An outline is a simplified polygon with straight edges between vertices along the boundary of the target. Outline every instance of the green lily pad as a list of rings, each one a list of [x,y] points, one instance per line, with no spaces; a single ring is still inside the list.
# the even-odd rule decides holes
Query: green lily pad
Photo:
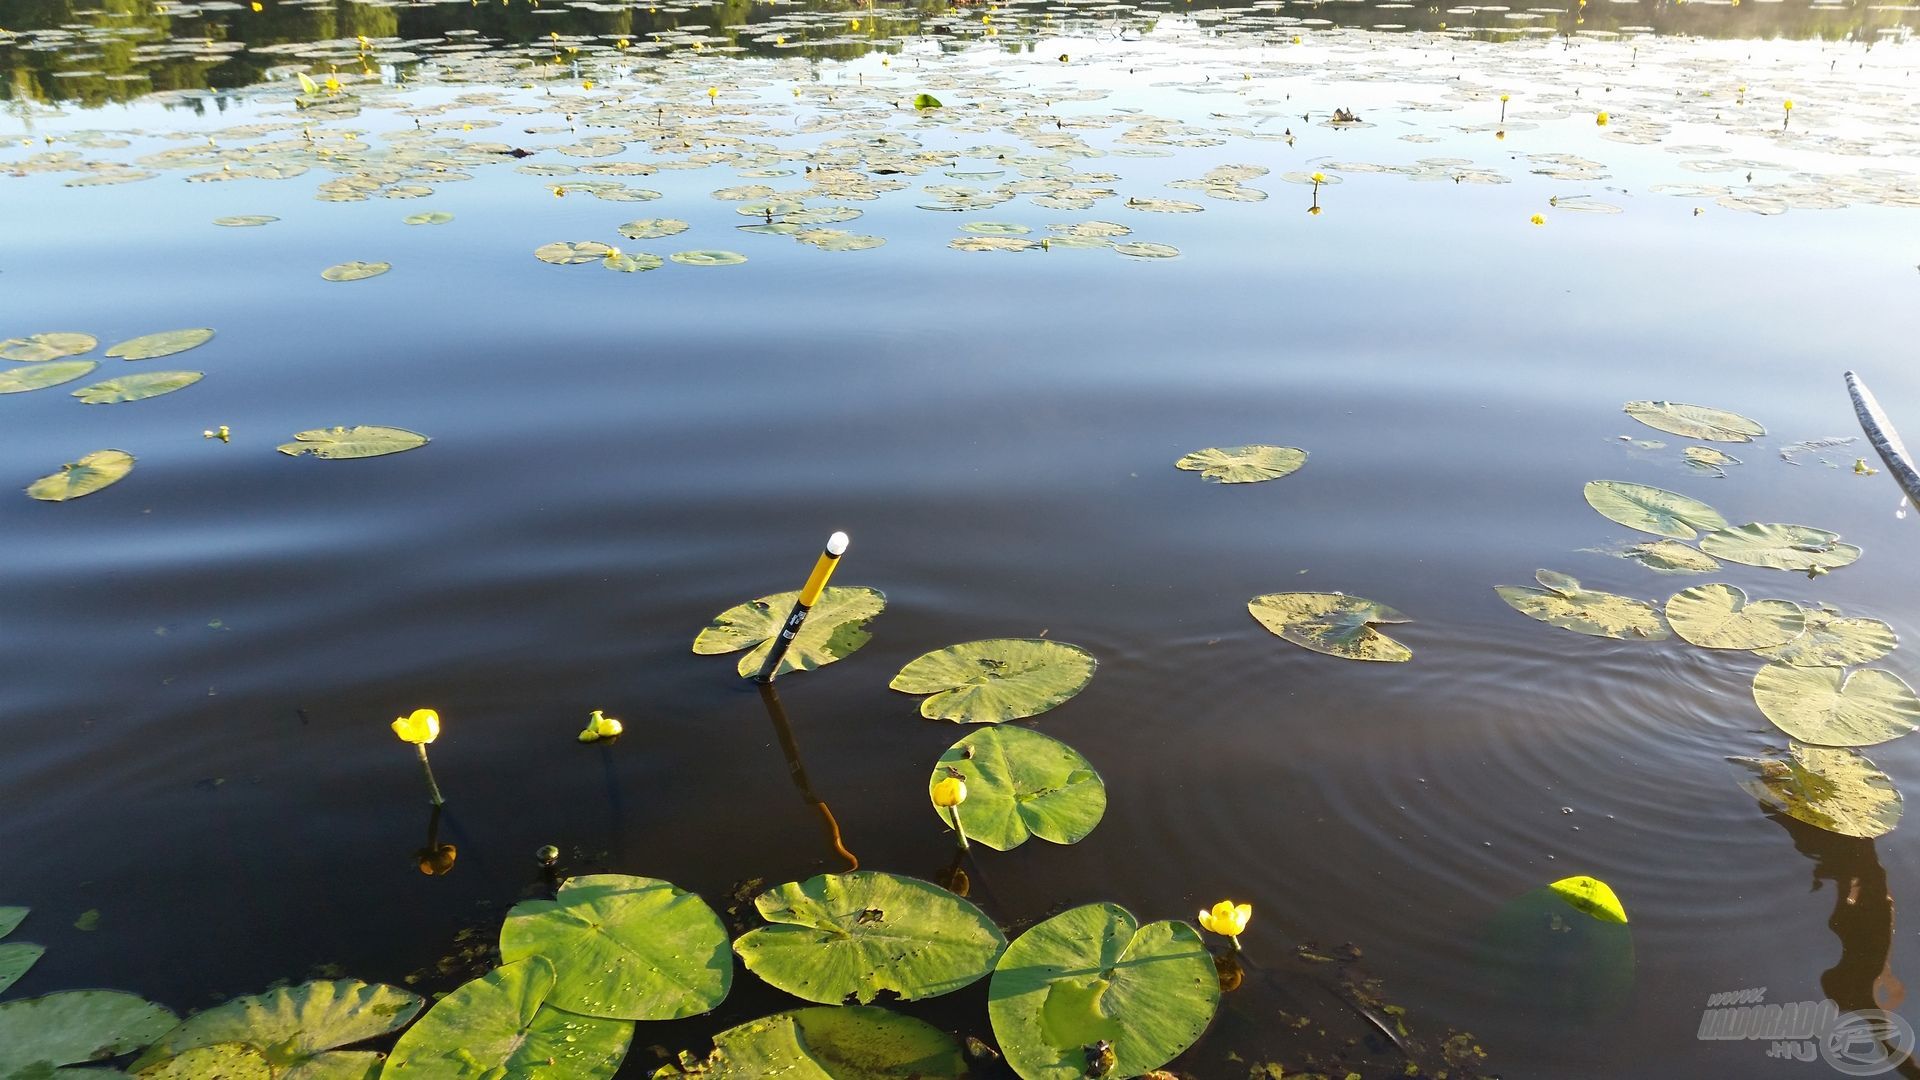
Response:
[[[266,1056],[282,1080],[321,1080],[337,1075],[337,1065],[365,1067],[361,1054],[327,1054],[341,1047],[392,1033],[411,1021],[423,1005],[421,997],[395,987],[347,979],[311,982],[258,995],[235,998],[188,1018],[147,1050],[134,1064],[135,1072],[195,1049],[233,1043],[246,1045]]]
[[[192,371],[165,371],[133,374],[110,379],[73,391],[72,395],[86,404],[104,404],[137,401],[168,394],[194,384],[204,378],[204,373]]]
[[[1712,447],[1702,446],[1688,446],[1682,450],[1683,459],[1690,467],[1717,476],[1725,476],[1725,466],[1742,464],[1741,460]]]
[[[780,1013],[733,1027],[714,1036],[715,1050],[709,1058],[680,1074],[710,1080],[880,1080],[961,1080],[970,1075],[965,1057],[951,1036],[927,1023],[873,1006],[821,1006]]]
[[[43,501],[62,502],[94,493],[124,478],[132,469],[136,459],[124,451],[109,449],[92,452],[71,463],[63,465],[60,472],[42,478],[29,485],[25,492],[32,498]]]
[[[1006,949],[994,971],[988,993],[991,1024],[1004,1058],[1024,1080],[1080,1080],[1089,1074],[1090,1053],[1099,1042],[1111,1043],[1115,1060],[1107,1076],[1135,1077],[1166,1064],[1194,1043],[1210,1023],[1220,998],[1219,979],[1213,960],[1195,929],[1185,922],[1165,921],[1139,926],[1131,914],[1116,905],[1101,903],[1071,909],[1031,928]]]
[[[1703,537],[1699,545],[1704,552],[1721,559],[1753,566],[1808,572],[1820,572],[1848,565],[1860,558],[1861,548],[1840,542],[1838,534],[1802,525],[1774,523],[1751,523],[1735,527],[1724,527]]]
[[[1585,485],[1584,494],[1587,502],[1600,514],[1626,527],[1660,536],[1684,540],[1694,539],[1699,532],[1726,528],[1727,522],[1716,510],[1704,503],[1684,495],[1647,485],[1618,481],[1593,481]]]
[[[1275,635],[1315,652],[1355,660],[1389,662],[1402,662],[1412,659],[1411,650],[1374,628],[1374,624],[1408,623],[1413,620],[1396,610],[1364,598],[1337,593],[1287,592],[1256,596],[1247,605],[1254,618]]]
[[[1179,248],[1169,244],[1146,242],[1131,242],[1113,245],[1112,250],[1119,254],[1136,258],[1163,259],[1179,257]]]
[[[1625,557],[1632,559],[1653,570],[1664,573],[1698,573],[1711,572],[1720,568],[1718,561],[1694,548],[1677,540],[1665,539],[1634,545],[1626,550]]]
[[[1092,680],[1098,661],[1082,647],[1041,638],[1002,638],[968,642],[929,652],[908,663],[888,684],[894,691],[930,695],[920,703],[921,716],[961,723],[999,723],[1041,714],[1073,698]]]
[[[323,270],[321,274],[324,280],[332,282],[347,282],[363,280],[384,274],[391,269],[391,264],[386,262],[352,261],[331,266]]]
[[[204,344],[215,336],[215,331],[207,328],[192,328],[150,334],[118,343],[107,350],[106,355],[132,361],[162,357],[186,351]]]
[[[1847,618],[1830,609],[1815,609],[1806,613],[1806,630],[1800,637],[1776,647],[1754,650],[1763,658],[1802,667],[1851,666],[1872,662],[1890,653],[1898,644],[1898,636],[1889,625],[1879,620],[1864,618]]]
[[[1754,437],[1766,434],[1766,429],[1756,421],[1732,412],[1702,406],[1661,401],[1641,401],[1627,402],[1623,410],[1638,421],[1656,429],[1690,438],[1726,442],[1750,442]]]
[[[45,952],[44,946],[23,942],[0,944],[0,993],[4,993],[30,970]]]
[[[557,982],[553,966],[545,957],[533,956],[503,966],[450,992],[398,1040],[382,1073],[417,1080],[595,1080],[613,1076],[625,1058],[633,1032],[633,1022],[587,1017],[559,1009],[546,1003]]]
[[[556,242],[544,245],[535,250],[534,255],[540,261],[556,265],[575,265],[604,260],[615,251],[608,245],[593,241],[577,242]]]
[[[85,353],[96,347],[98,343],[93,335],[75,332],[50,332],[31,335],[27,337],[0,340],[0,358],[17,361],[42,362]]]
[[[692,250],[673,253],[670,257],[673,262],[689,265],[712,267],[738,265],[748,261],[746,256],[735,252],[720,250]]]
[[[80,990],[0,1003],[0,1077],[33,1076],[60,1066],[107,1060],[146,1046],[174,1026],[177,1018],[170,1010],[129,993],[100,990]]]
[[[727,932],[712,909],[697,895],[658,879],[621,875],[593,875],[568,879],[553,900],[522,901],[509,912],[500,935],[501,959],[508,964],[533,955],[550,960],[558,978],[547,999],[551,1006],[593,1017],[626,1020],[672,1020],[708,1012],[727,998],[733,972]]]
[[[1826,748],[1793,743],[1787,761],[1774,758],[1731,758],[1732,762],[1750,774],[1740,779],[1740,786],[1766,806],[1801,821],[1837,834],[1870,839],[1883,835],[1897,827],[1903,812],[1903,798],[1887,775],[1859,751],[1849,748]]]
[[[647,253],[628,253],[614,252],[601,261],[606,269],[629,273],[650,271],[662,267],[665,263],[660,257]]]
[[[432,211],[409,215],[403,219],[403,223],[411,226],[416,225],[434,225],[447,223],[454,220],[455,215],[449,212],[441,211]]]
[[[1744,590],[1725,584],[1710,584],[1693,587],[1675,594],[1666,602],[1665,615],[1674,632],[1689,643],[1706,648],[1752,650],[1784,645],[1800,635],[1805,629],[1805,614],[1797,604],[1783,600],[1749,601]]]
[[[24,921],[31,909],[24,907],[0,907],[0,938],[5,938]]]
[[[212,224],[224,227],[258,227],[281,220],[273,215],[254,214],[256,215],[232,215],[213,219]]]
[[[676,235],[687,231],[690,227],[688,222],[677,219],[640,219],[620,225],[617,230],[625,238],[638,240],[660,238]]]
[[[295,441],[276,447],[282,453],[293,457],[305,454],[324,459],[351,459],[377,457],[406,451],[426,445],[430,441],[429,437],[404,429],[374,425],[357,425],[350,428],[342,426],[298,432],[292,437]]]
[[[83,360],[43,363],[25,367],[16,367],[0,371],[0,394],[21,393],[70,382],[85,376],[97,368],[98,361]]]
[[[1625,924],[1629,921],[1623,906],[1614,892],[1605,882],[1589,876],[1579,875],[1557,880],[1546,887],[1576,910],[1602,922]]]
[[[1586,589],[1575,578],[1545,569],[1535,572],[1541,589],[1516,586],[1496,586],[1495,591],[1510,607],[1541,622],[1591,636],[1625,640],[1663,640],[1670,635],[1657,610],[1649,603],[1621,595]]]
[[[866,625],[885,608],[885,595],[877,590],[863,587],[829,587],[823,591],[781,662],[777,675],[799,670],[814,670],[849,656],[871,639]],[[722,612],[694,639],[692,651],[703,656],[749,650],[738,660],[737,671],[743,678],[756,676],[771,647],[771,640],[779,634],[799,594],[798,590],[765,596]]]
[[[141,1080],[272,1080],[274,1074],[266,1059],[258,1050],[239,1042],[193,1048],[178,1055],[136,1070],[133,1074]]]
[[[1205,449],[1189,453],[1174,463],[1177,469],[1200,472],[1205,479],[1226,484],[1251,483],[1283,477],[1299,470],[1306,462],[1309,454],[1301,448],[1256,444],[1246,446]]]
[[[957,812],[968,839],[996,850],[1010,850],[1034,835],[1057,844],[1075,844],[1092,832],[1103,816],[1108,801],[1104,782],[1082,755],[1064,743],[1040,733],[1015,726],[980,729],[956,742],[939,760],[929,780],[929,792],[941,780],[958,773],[967,786],[967,799],[952,811],[935,807],[943,820]]]
[[[1920,699],[1901,678],[1881,669],[1863,669],[1849,673],[1840,667],[1802,667],[1776,662],[1765,666],[1754,676],[1753,695],[1762,712],[1784,732],[1803,742],[1826,746],[1870,746],[1907,734],[1920,725]]]
[[[913,109],[924,110],[942,108],[942,102],[930,94],[917,93],[912,102]]]
[[[929,998],[959,990],[988,974],[1007,943],[996,925],[974,905],[947,890],[913,878],[872,871],[857,871],[843,875],[827,874],[767,890],[755,899],[755,908],[771,925],[747,932],[733,946],[748,968],[774,987],[810,1001],[837,1004],[851,998],[865,1004],[886,990],[905,1000]]]

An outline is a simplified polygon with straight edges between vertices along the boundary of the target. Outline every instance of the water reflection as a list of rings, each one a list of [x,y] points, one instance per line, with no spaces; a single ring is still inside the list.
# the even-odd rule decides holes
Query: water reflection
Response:
[[[850,872],[859,868],[859,860],[845,845],[838,822],[826,801],[816,793],[808,776],[790,723],[778,693],[772,683],[756,685],[787,762],[790,776],[803,798],[820,817],[823,835],[834,854],[846,863],[844,870]]]

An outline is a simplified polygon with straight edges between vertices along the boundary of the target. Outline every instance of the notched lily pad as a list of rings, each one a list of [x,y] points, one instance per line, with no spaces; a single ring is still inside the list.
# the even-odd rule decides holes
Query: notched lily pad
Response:
[[[1877,668],[1851,672],[1839,667],[1799,667],[1774,661],[1755,674],[1752,693],[1762,712],[1779,728],[1801,742],[1826,746],[1865,746],[1881,743],[1911,732],[1920,724],[1920,699],[1899,676]]]
[[[746,256],[735,252],[720,250],[692,250],[673,253],[670,258],[673,262],[688,265],[713,267],[743,264],[748,261]]]
[[[272,1060],[277,1074],[289,1080],[322,1080],[366,1065],[364,1053],[327,1053],[341,1047],[386,1035],[408,1024],[424,1004],[416,994],[391,986],[345,979],[313,982],[233,999],[191,1016],[150,1047],[132,1066],[138,1072],[192,1051],[228,1044],[241,1044]]]
[[[543,262],[556,265],[575,265],[603,260],[615,252],[611,246],[595,241],[556,242],[543,245],[534,251],[535,257]]]
[[[1812,575],[1851,564],[1861,556],[1861,548],[1840,541],[1839,534],[1802,525],[1777,523],[1752,523],[1734,527],[1724,527],[1703,537],[1699,545],[1703,551],[1717,558],[1747,565],[1806,572]]]
[[[4,993],[29,971],[45,952],[43,946],[25,942],[10,942],[0,945],[0,993]]]
[[[1094,676],[1098,660],[1080,646],[1039,638],[1003,638],[968,642],[926,653],[907,664],[888,685],[893,689],[911,694],[932,695],[919,704],[923,717],[965,723],[998,723],[1037,715],[1060,705],[1080,692]]]
[[[925,1022],[872,1006],[819,1006],[780,1013],[733,1027],[714,1036],[715,1051],[705,1060],[668,1073],[710,1080],[765,1080],[776,1077],[858,1080],[962,1080],[970,1075],[966,1060],[952,1037]]]
[[[940,781],[956,774],[967,784],[967,798],[957,809],[935,811],[943,816],[957,813],[968,839],[996,850],[1011,850],[1033,836],[1058,844],[1074,844],[1090,834],[1104,815],[1108,797],[1103,780],[1082,755],[1059,740],[1015,725],[981,729],[959,740],[941,756],[929,779],[929,796]]]
[[[71,463],[62,466],[61,471],[35,481],[25,490],[29,496],[40,501],[62,502],[94,493],[124,478],[131,470],[135,462],[133,455],[119,450],[109,449],[92,452]]]
[[[687,231],[690,226],[688,222],[676,219],[640,219],[620,225],[617,230],[625,238],[637,240],[660,238],[676,235]]]
[[[1703,573],[1718,570],[1721,563],[1697,549],[1677,540],[1664,539],[1630,546],[1623,554],[1625,558],[1632,559],[1653,570],[1664,573]]]
[[[867,587],[828,587],[823,591],[780,664],[777,675],[799,670],[814,670],[844,658],[865,645],[871,636],[866,625],[884,609],[886,601],[882,592]],[[737,671],[743,679],[757,675],[800,593],[796,590],[755,599],[722,612],[693,641],[692,652],[713,656],[747,650],[737,663]]]
[[[1354,660],[1395,662],[1411,660],[1411,650],[1374,628],[1376,624],[1408,623],[1413,620],[1394,609],[1364,598],[1337,593],[1287,592],[1256,596],[1247,605],[1254,618],[1275,635],[1315,652]]]
[[[1204,449],[1187,454],[1174,463],[1177,469],[1200,472],[1205,479],[1224,484],[1253,483],[1287,476],[1303,467],[1308,457],[1308,452],[1299,448],[1261,444]]]
[[[34,334],[26,337],[0,340],[0,359],[30,362],[40,362],[58,359],[91,351],[98,343],[94,336],[77,332],[49,332]]]
[[[1690,541],[1701,531],[1724,529],[1728,524],[1717,511],[1703,502],[1671,491],[1641,484],[1618,481],[1593,481],[1585,485],[1584,496],[1590,506],[1605,517],[1627,527],[1656,535]]]
[[[1638,421],[1656,429],[1690,438],[1726,442],[1750,442],[1754,437],[1766,434],[1766,429],[1756,421],[1736,413],[1703,406],[1662,401],[1639,400],[1626,403],[1624,411]]]
[[[294,441],[277,447],[278,451],[293,457],[305,454],[324,459],[350,459],[383,456],[417,448],[430,442],[429,437],[404,429],[373,425],[357,425],[352,427],[339,426],[298,432],[293,437]]]
[[[96,383],[72,392],[72,396],[87,404],[106,404],[139,401],[167,394],[190,386],[204,378],[204,373],[193,371],[167,371],[134,374],[115,378]]]
[[[420,1080],[503,1080],[507,1078],[564,1077],[568,1080],[605,1080],[618,1070],[627,1053],[634,1026],[632,1022],[589,1017],[558,1009],[546,1003],[557,981],[552,964],[543,957],[533,956],[503,966],[450,992],[398,1040],[381,1074]]]
[[[1625,596],[1585,588],[1573,577],[1543,568],[1535,574],[1541,588],[1514,586],[1495,586],[1495,592],[1514,610],[1545,623],[1587,635],[1622,640],[1663,640],[1670,635],[1659,614],[1652,604]]]
[[[144,335],[111,346],[106,352],[107,356],[132,361],[162,357],[186,351],[204,344],[216,335],[211,328],[190,328]]]
[[[1771,758],[1729,758],[1748,774],[1739,781],[1743,789],[1768,807],[1796,819],[1837,834],[1872,839],[1892,831],[1902,818],[1903,798],[1888,776],[1863,754],[1850,748],[1825,748],[1794,743],[1786,760]]]
[[[1727,584],[1708,584],[1691,588],[1675,594],[1666,602],[1665,615],[1674,632],[1689,643],[1706,648],[1752,650],[1782,646],[1800,635],[1805,629],[1805,614],[1798,605],[1786,600],[1749,601],[1745,591]]]
[[[98,368],[98,361],[78,360],[43,363],[0,370],[0,394],[22,393],[75,381]]]
[[[1724,476],[1726,466],[1742,464],[1741,460],[1711,447],[1703,446],[1687,446],[1682,451],[1683,458],[1688,466],[1715,476]]]
[[[1839,612],[1824,608],[1807,611],[1805,633],[1781,646],[1755,650],[1758,656],[1796,666],[1813,667],[1843,667],[1869,663],[1890,653],[1898,644],[1897,634],[1887,623],[1875,619],[1842,617]]]
[[[180,1054],[134,1070],[131,1074],[141,1080],[273,1080],[274,1074],[266,1059],[258,1050],[240,1043],[224,1043],[216,1045],[194,1048]]]
[[[321,272],[323,279],[332,282],[347,282],[363,280],[384,274],[391,269],[391,264],[387,262],[352,261],[331,266]]]
[[[39,997],[0,1003],[0,1077],[52,1077],[54,1067],[108,1060],[147,1046],[175,1025],[177,1018],[170,1010],[125,992],[98,990],[57,992]]]

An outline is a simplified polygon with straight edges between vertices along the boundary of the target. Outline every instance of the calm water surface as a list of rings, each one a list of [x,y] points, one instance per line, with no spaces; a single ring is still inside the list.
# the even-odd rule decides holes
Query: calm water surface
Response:
[[[571,867],[656,875],[708,896],[842,869],[796,769],[865,867],[939,877],[952,843],[922,802],[925,770],[958,735],[885,684],[922,651],[980,637],[1049,635],[1101,658],[1088,690],[1034,723],[1086,753],[1110,784],[1108,817],[1086,842],[977,855],[972,896],[1008,927],[1095,899],[1165,919],[1229,895],[1255,904],[1248,979],[1178,1069],[1211,1080],[1299,1052],[1281,1011],[1358,1038],[1366,1028],[1294,947],[1352,942],[1419,1035],[1469,1030],[1507,1077],[1814,1077],[1828,1070],[1694,1037],[1708,994],[1764,986],[1772,1002],[1898,993],[1920,968],[1920,940],[1897,912],[1920,892],[1915,834],[1849,841],[1765,814],[1723,761],[1783,742],[1749,697],[1750,655],[1574,636],[1516,615],[1492,591],[1548,567],[1650,601],[1705,579],[1920,628],[1916,523],[1887,477],[1852,474],[1864,442],[1782,460],[1790,442],[1858,434],[1840,374],[1857,368],[1910,433],[1920,433],[1920,96],[1910,10],[1881,6],[1595,4],[1596,11],[1259,3],[1242,9],[1011,6],[941,10],[301,5],[171,5],[171,14],[6,0],[0,199],[0,337],[77,329],[109,342],[182,325],[217,328],[212,344],[144,366],[205,370],[202,384],[147,403],[83,407],[59,388],[0,399],[0,478],[14,488],[103,446],[138,456],[127,481],[67,505],[0,497],[9,566],[0,580],[0,900],[37,909],[21,935],[50,949],[15,994],[109,984],[185,1009],[321,970],[450,990],[435,962],[541,883],[529,853],[553,842]],[[794,586],[832,528],[855,540],[838,580],[887,592],[871,645],[838,666],[780,682],[791,746],[727,660],[689,654],[691,636],[723,607]],[[1730,565],[1715,578],[1667,578],[1613,554],[1634,537],[1583,505],[1582,484],[1603,477],[1678,488],[1741,520],[1807,522],[1865,547],[1859,563],[1819,579]],[[1501,979],[1494,918],[1515,896],[1575,872],[1610,881],[1632,914],[1633,985],[1603,1007],[1545,1010]],[[1289,589],[1350,591],[1408,612],[1406,665],[1352,664],[1281,643],[1246,616],[1248,597]],[[1771,431],[1717,479],[1619,409],[1638,397],[1704,402],[1755,416]],[[835,226],[885,244],[833,252],[765,234],[716,189],[821,185],[803,201],[865,212]],[[968,221],[1046,227],[1097,219],[1179,252],[1168,260],[1081,249],[953,251]],[[434,754],[459,863],[438,879],[414,868],[428,825],[416,769],[385,723],[424,704],[447,720]],[[1188,450],[1264,441],[1307,448],[1308,466],[1280,482],[1222,489],[1171,467]],[[273,452],[295,430],[363,422],[429,433],[429,447],[374,461],[320,462]],[[532,258],[553,240],[595,240],[638,252],[731,249],[747,263],[624,274]],[[747,977],[714,1018],[641,1028],[626,1075],[788,1000]],[[927,210],[1035,179],[1109,191],[1079,209],[1034,204],[1042,183],[981,209]],[[985,984],[911,1010],[952,1031],[985,1035]],[[1253,202],[1165,186],[1231,163],[1262,167]],[[1870,751],[1900,785],[1920,783],[1920,740]],[[617,747],[571,738],[593,707],[627,720]],[[631,242],[616,227],[649,216],[688,221],[683,235]],[[393,263],[384,277],[332,284],[319,271],[355,258]],[[345,85],[300,110],[295,70]],[[660,193],[647,202],[608,201],[581,182]],[[1135,199],[1183,199],[1202,212],[1151,213]],[[234,213],[277,216],[258,229],[209,224]],[[636,176],[578,171],[614,161],[655,166]],[[1878,666],[1920,677],[1904,649]],[[1365,1075],[1399,1073],[1388,1048]]]

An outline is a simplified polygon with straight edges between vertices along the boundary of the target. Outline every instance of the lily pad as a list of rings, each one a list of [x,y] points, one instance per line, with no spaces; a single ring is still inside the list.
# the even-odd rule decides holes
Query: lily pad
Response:
[[[235,998],[189,1017],[148,1049],[132,1066],[136,1072],[193,1050],[228,1044],[244,1044],[270,1059],[279,1080],[321,1080],[339,1075],[339,1066],[359,1064],[363,1074],[366,1055],[326,1053],[341,1047],[386,1035],[406,1025],[421,1010],[422,998],[396,987],[345,979],[311,982],[258,995]]]
[[[255,227],[262,226],[281,220],[275,216],[259,214],[252,215],[232,215],[213,219],[212,224],[224,227]]]
[[[0,938],[5,938],[22,923],[31,910],[26,907],[0,907]]]
[[[90,373],[97,368],[99,362],[90,360],[44,363],[0,370],[0,394],[22,393],[74,381]]]
[[[139,1069],[132,1074],[142,1080],[272,1080],[274,1074],[265,1057],[257,1049],[238,1043],[226,1043],[190,1049],[181,1054]]]
[[[1496,586],[1495,591],[1511,608],[1539,621],[1587,635],[1623,640],[1663,640],[1670,635],[1657,610],[1650,603],[1612,593],[1586,589],[1576,580],[1567,575],[1544,569],[1535,573],[1541,589],[1516,586]]]
[[[602,262],[605,268],[616,271],[630,273],[650,271],[662,267],[665,261],[659,257],[645,252],[629,253],[616,252],[606,257]]]
[[[1411,650],[1376,629],[1374,624],[1408,623],[1413,620],[1394,609],[1364,598],[1339,593],[1287,592],[1256,596],[1247,605],[1254,618],[1275,635],[1315,652],[1355,660],[1389,662],[1404,662],[1412,658]]]
[[[30,970],[45,952],[43,946],[24,942],[0,944],[0,993],[4,993]]]
[[[347,282],[363,280],[384,274],[391,269],[391,264],[386,262],[352,261],[331,266],[322,271],[323,279],[332,282]]]
[[[403,223],[411,226],[416,225],[434,225],[447,223],[454,220],[455,215],[449,212],[439,211],[417,213],[403,218]]]
[[[615,251],[608,245],[593,241],[576,242],[556,242],[543,245],[534,251],[535,257],[543,262],[556,265],[576,265],[603,260]]]
[[[1585,485],[1584,495],[1590,506],[1605,517],[1627,527],[1660,536],[1684,540],[1694,539],[1699,531],[1725,529],[1728,523],[1716,510],[1704,503],[1684,495],[1647,485],[1618,481],[1593,481]]]
[[[715,1050],[707,1060],[687,1069],[684,1075],[710,1080],[766,1080],[772,1076],[790,1080],[960,1080],[970,1075],[966,1060],[952,1037],[928,1023],[873,1006],[820,1006],[779,1013],[730,1028],[714,1036]]]
[[[87,404],[105,404],[137,401],[168,394],[194,384],[204,378],[204,373],[193,371],[164,371],[133,374],[102,381],[72,392],[72,396]]]
[[[1664,539],[1632,546],[1625,551],[1625,557],[1632,559],[1651,569],[1664,573],[1700,573],[1711,572],[1720,568],[1720,562],[1688,545],[1672,539]]]
[[[1082,647],[1041,638],[1002,638],[968,642],[929,652],[908,663],[889,683],[890,688],[910,694],[931,695],[920,703],[920,714],[929,719],[944,719],[959,723],[997,723],[1039,715],[1073,698],[1092,680],[1098,661]]]
[[[1840,542],[1838,534],[1802,525],[1774,523],[1752,523],[1734,527],[1724,527],[1703,537],[1699,545],[1704,552],[1721,559],[1753,566],[1808,572],[1819,572],[1848,565],[1859,559],[1861,548]]]
[[[1683,459],[1690,467],[1719,476],[1725,476],[1725,466],[1742,464],[1741,460],[1712,447],[1702,446],[1688,446],[1682,450]]]
[[[40,362],[58,359],[91,351],[98,343],[96,338],[89,334],[74,332],[50,332],[31,335],[27,337],[0,340],[0,358],[17,361]]]
[[[885,608],[885,596],[880,591],[863,587],[830,587],[824,590],[781,662],[777,675],[798,670],[814,670],[851,655],[871,639],[866,625]],[[723,611],[694,640],[692,649],[696,654],[713,655],[747,650],[736,666],[742,678],[756,676],[799,595],[798,590],[762,597]]]
[[[373,425],[357,425],[350,428],[342,426],[298,432],[293,437],[294,441],[276,447],[282,453],[293,457],[305,454],[324,459],[351,459],[377,457],[406,451],[426,445],[430,441],[429,437],[404,429]]]
[[[1753,695],[1762,712],[1784,732],[1803,742],[1825,746],[1865,746],[1884,742],[1913,731],[1920,723],[1920,699],[1899,676],[1877,668],[1849,672],[1839,667],[1800,667],[1777,662],[1765,666],[1754,676]]]
[[[673,253],[670,257],[673,262],[689,265],[714,267],[736,265],[748,262],[747,257],[735,252],[720,250],[692,250]]]
[[[1806,613],[1806,630],[1801,636],[1781,646],[1755,650],[1757,655],[1767,659],[1804,667],[1850,666],[1872,662],[1890,653],[1898,645],[1898,637],[1889,625],[1879,620],[1864,618],[1847,618],[1830,609],[1816,609]]]
[[[1251,483],[1283,477],[1299,470],[1306,462],[1309,453],[1299,448],[1259,444],[1245,446],[1203,449],[1188,454],[1174,463],[1177,469],[1200,472],[1205,479],[1226,484]]]
[[[620,225],[617,231],[625,238],[639,240],[644,239],[663,238],[685,232],[690,226],[686,221],[675,219],[640,219]]]
[[[492,1080],[542,1077],[590,1080],[612,1077],[626,1057],[633,1031],[633,1022],[581,1016],[546,1004],[557,982],[552,964],[542,956],[532,956],[503,966],[450,992],[398,1040],[382,1073],[417,1080]]]
[[[626,1020],[672,1020],[708,1012],[727,998],[733,973],[727,933],[716,914],[699,896],[657,879],[620,875],[594,875],[568,879],[551,900],[522,901],[509,912],[500,935],[502,961],[509,963],[534,955],[550,960],[559,978],[547,999],[550,1005],[589,1016]]]
[[[1160,259],[1175,258],[1180,254],[1179,249],[1172,245],[1147,242],[1132,242],[1113,245],[1112,250],[1119,254],[1137,258]]]
[[[49,1075],[51,1068],[105,1060],[145,1047],[175,1025],[177,1019],[171,1011],[127,992],[82,989],[0,1003],[0,1077]]]
[[[1089,1074],[1090,1053],[1102,1042],[1111,1044],[1115,1060],[1107,1075],[1132,1078],[1165,1065],[1199,1039],[1212,1019],[1220,998],[1219,975],[1199,933],[1186,922],[1164,921],[1139,926],[1129,911],[1103,903],[1074,908],[1034,926],[1009,946],[996,967],[988,991],[991,1026],[1007,1062],[1025,1080],[1080,1080]]]
[[[109,449],[89,453],[77,461],[62,466],[61,471],[35,481],[25,490],[29,496],[40,501],[62,502],[94,493],[124,478],[132,469],[136,459],[124,451]]]
[[[1766,434],[1766,429],[1756,421],[1741,415],[1723,410],[1690,404],[1643,400],[1627,402],[1623,410],[1638,421],[1656,429],[1690,438],[1726,442],[1750,442],[1754,437]]]
[[[107,350],[106,355],[132,361],[162,357],[186,351],[204,344],[215,336],[215,332],[208,328],[190,328],[146,335],[115,344]]]
[[[810,1001],[836,1004],[852,998],[866,1004],[886,990],[906,1001],[932,997],[959,990],[989,973],[1007,943],[995,923],[967,900],[925,881],[868,870],[842,875],[828,874],[771,888],[756,898],[754,907],[771,925],[750,931],[733,944],[746,966],[774,987]]]
[[[1766,806],[1796,819],[1837,834],[1872,839],[1894,830],[1903,814],[1903,798],[1887,775],[1863,754],[1850,748],[1825,748],[1794,743],[1785,761],[1774,758],[1733,758],[1729,760],[1750,774],[1740,779],[1740,786]]]
[[[1061,741],[1025,728],[1010,726],[980,729],[956,742],[939,760],[929,780],[929,788],[957,772],[967,787],[968,797],[957,809],[939,811],[943,817],[956,812],[969,839],[996,850],[1011,850],[1033,836],[1059,844],[1075,844],[1092,832],[1103,816],[1108,801],[1104,782],[1084,757]]]
[[[1560,879],[1550,884],[1547,888],[1580,912],[1603,922],[1624,924],[1629,921],[1623,906],[1614,892],[1604,881],[1588,876],[1580,875]]]
[[[1693,587],[1675,594],[1666,602],[1665,615],[1674,632],[1689,643],[1706,648],[1752,650],[1784,645],[1800,635],[1805,629],[1805,615],[1799,605],[1783,600],[1749,601],[1744,590],[1725,584],[1710,584]]]
[[[913,98],[912,105],[915,110],[924,110],[942,108],[942,102],[931,94],[919,93]]]

